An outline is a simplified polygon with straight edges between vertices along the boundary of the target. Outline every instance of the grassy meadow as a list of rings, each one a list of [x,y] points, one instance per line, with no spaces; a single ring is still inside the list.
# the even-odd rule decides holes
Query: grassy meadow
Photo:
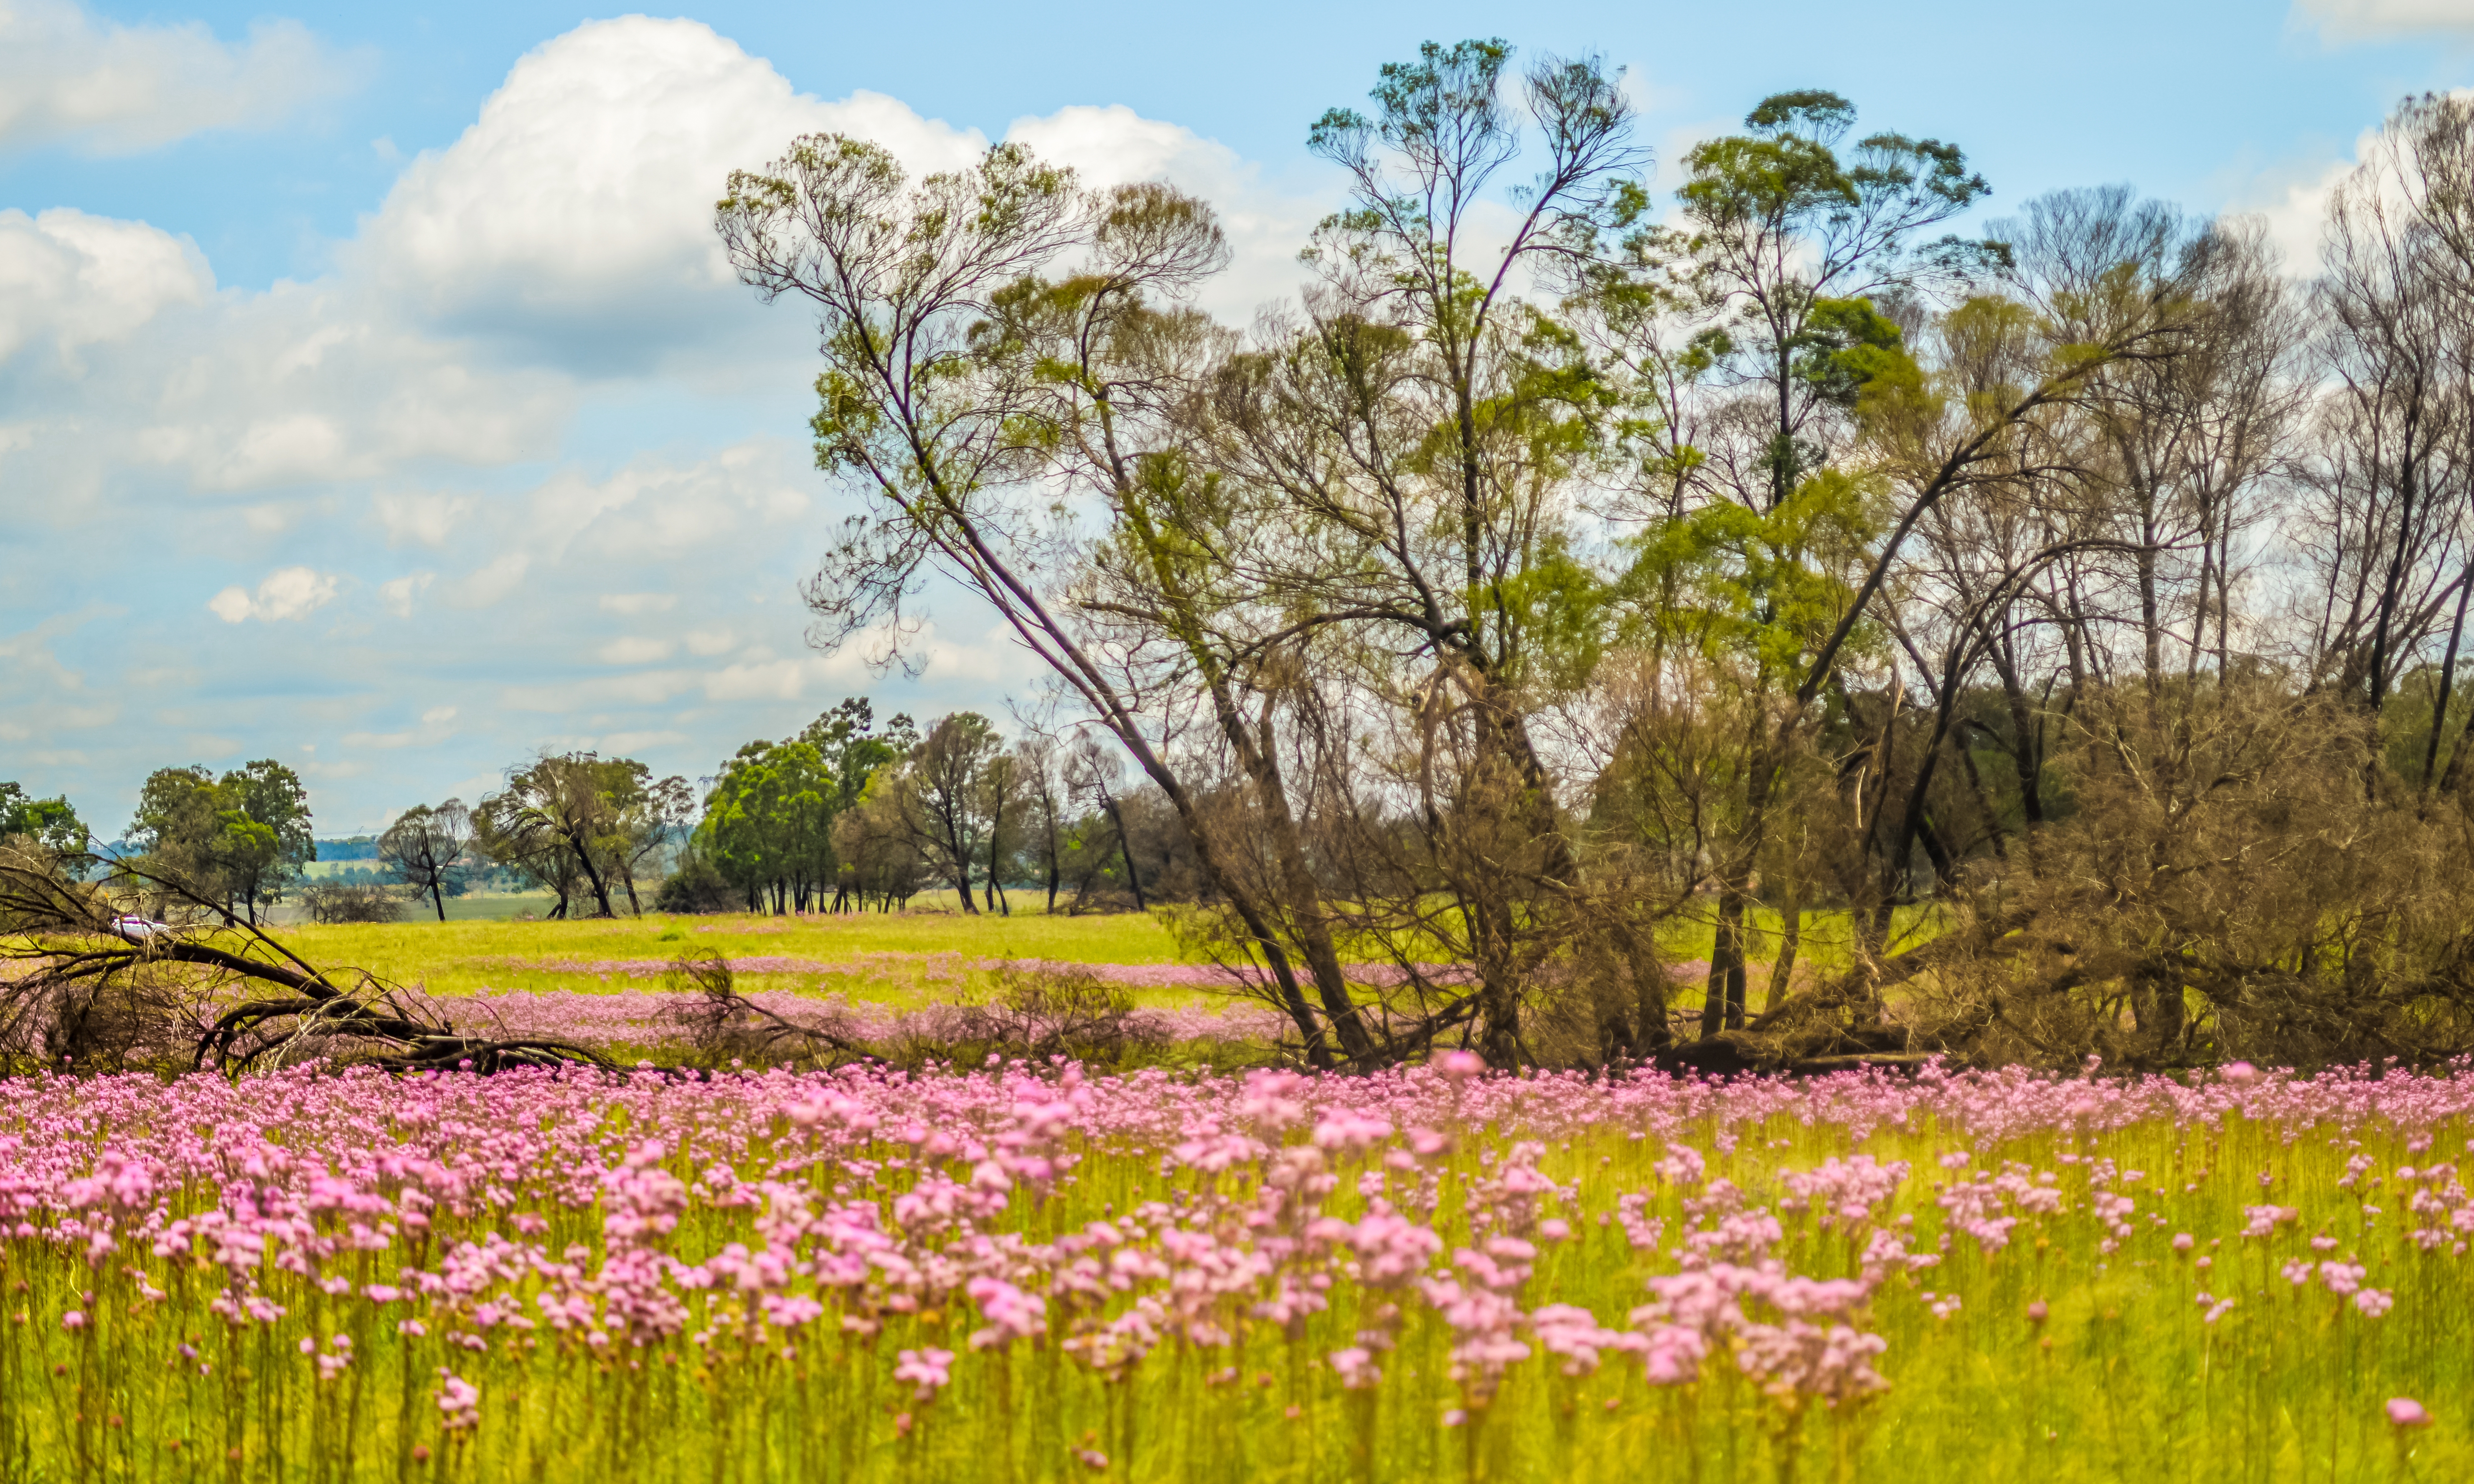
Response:
[[[940,982],[966,981],[983,960],[1037,960],[1111,965],[1175,964],[1186,961],[1171,929],[1152,917],[1131,914],[1072,916],[1019,910],[1012,916],[970,916],[928,906],[905,913],[789,917],[747,915],[522,921],[504,917],[456,919],[449,901],[450,922],[412,917],[390,924],[284,925],[279,934],[313,965],[357,967],[389,981],[445,995],[514,991],[588,993],[656,986],[646,969],[689,953],[734,959],[788,959],[829,968],[742,972],[748,988],[844,993],[863,1002],[909,1004]]]
[[[1019,959],[1116,966],[1199,964],[1203,960],[1184,946],[1163,914],[1047,914],[1025,893],[1010,915],[960,913],[950,892],[922,896],[909,911],[891,914],[676,916],[657,913],[611,919],[544,920],[547,897],[490,896],[449,899],[444,924],[424,910],[391,924],[281,925],[279,933],[313,964],[362,968],[384,979],[445,995],[515,991],[594,991],[643,986],[643,965],[692,951],[739,959],[794,959],[834,967],[834,971],[750,972],[751,988],[842,993],[865,1003],[910,1004],[937,983],[984,975],[976,963]],[[1844,911],[1805,912],[1797,959],[1804,971],[1827,970],[1849,963],[1855,924]],[[1715,927],[1705,902],[1670,918],[1659,944],[1668,960],[1684,969],[1679,995],[1694,993],[1688,970],[1710,955]],[[1775,909],[1755,908],[1746,921],[1757,1007],[1782,934],[1783,919]],[[1894,925],[1893,948],[1931,929],[1928,916],[1908,908]],[[924,979],[920,968],[942,957],[954,961]],[[1377,962],[1381,956],[1363,945],[1347,958]],[[637,975],[600,966],[637,965]]]

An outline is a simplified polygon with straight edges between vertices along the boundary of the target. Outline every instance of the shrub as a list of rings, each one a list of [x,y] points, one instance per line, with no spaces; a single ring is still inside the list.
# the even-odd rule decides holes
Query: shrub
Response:
[[[688,853],[675,872],[663,881],[654,900],[656,911],[685,915],[706,915],[741,910],[745,905],[744,894],[734,889],[711,860],[699,853]]]
[[[393,888],[378,885],[319,884],[302,892],[302,899],[314,922],[325,924],[397,922],[402,917],[404,902]]]

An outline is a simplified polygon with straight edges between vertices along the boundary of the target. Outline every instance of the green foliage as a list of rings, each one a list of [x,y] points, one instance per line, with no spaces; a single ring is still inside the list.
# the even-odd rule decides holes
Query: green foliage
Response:
[[[677,869],[664,880],[654,899],[656,911],[686,915],[709,915],[729,912],[744,905],[744,894],[736,888],[703,850],[691,850],[684,854]],[[673,932],[665,932],[665,937],[680,936]]]
[[[376,857],[417,896],[427,894],[440,921],[445,921],[445,897],[465,891],[473,867],[467,859],[473,837],[472,816],[459,800],[450,799],[439,806],[420,805],[402,812],[376,841]]]
[[[1921,395],[1924,375],[1904,348],[1903,333],[1894,322],[1877,313],[1869,299],[1817,299],[1804,326],[1790,341],[1795,373],[1824,400],[1849,410],[1879,381]]]
[[[89,832],[64,796],[43,799],[30,797],[18,782],[0,780],[0,842],[15,836],[35,841],[50,850],[64,851],[85,849]]]
[[[1863,399],[1914,399],[1923,383],[1893,324],[1876,312],[1874,295],[1957,282],[2001,255],[1995,248],[1947,239],[1919,248],[1919,234],[1975,203],[1990,189],[1953,145],[1878,132],[1840,150],[1856,117],[1853,104],[1833,93],[1807,90],[1773,95],[1747,115],[1748,132],[1707,141],[1686,154],[1686,180],[1677,194],[1687,227],[1669,251],[1701,301],[1730,319],[1728,338],[1696,343],[1714,363],[1767,388],[1773,429],[1765,467],[1768,501],[1778,501],[1840,452],[1827,414],[1860,412]]]
[[[574,897],[588,892],[598,917],[615,914],[614,893],[623,890],[631,910],[642,912],[637,879],[693,805],[685,778],[674,777],[655,781],[643,762],[587,752],[541,756],[530,766],[509,772],[507,789],[484,798],[472,816],[474,838],[486,854],[556,896],[555,916],[569,916]]]
[[[306,792],[296,772],[272,759],[261,759],[217,777],[205,765],[157,770],[141,787],[139,804],[127,833],[143,850],[150,866],[255,922],[261,908],[277,902],[317,856]]]
[[[1795,676],[1844,615],[1853,600],[1852,560],[1883,526],[1879,499],[1861,479],[1827,468],[1802,482],[1789,498],[1764,514],[1742,505],[1716,502],[1653,524],[1630,543],[1635,558],[1618,589],[1630,602],[1624,622],[1635,637],[1690,646],[1711,659],[1733,659],[1770,677]]]
[[[1418,61],[1382,64],[1370,96],[1378,110],[1372,119],[1347,108],[1331,108],[1310,129],[1307,143],[1312,152],[1348,163],[1364,161],[1373,139],[1409,156],[1413,172],[1441,156],[1472,150],[1506,149],[1510,122],[1499,101],[1503,72],[1513,53],[1507,41],[1467,39],[1447,47],[1431,40],[1421,44]]]
[[[1505,630],[1517,635],[1516,654],[1522,663],[1521,679],[1533,679],[1553,689],[1567,692],[1582,689],[1593,676],[1610,634],[1608,586],[1597,571],[1572,554],[1567,542],[1559,537],[1540,541],[1539,550],[1523,567],[1487,586],[1474,607],[1494,611]]]
[[[694,835],[694,853],[747,904],[768,902],[776,913],[823,906],[817,896],[837,884],[842,869],[833,840],[834,821],[860,802],[871,778],[916,746],[916,730],[909,717],[896,714],[879,733],[867,698],[846,698],[790,739],[750,742],[725,763],[704,801],[704,814]]]

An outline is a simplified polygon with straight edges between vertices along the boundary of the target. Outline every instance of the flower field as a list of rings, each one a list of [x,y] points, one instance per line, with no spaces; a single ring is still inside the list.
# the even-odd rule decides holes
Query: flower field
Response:
[[[1074,1065],[927,1073],[335,1076],[305,1067],[242,1081],[33,1078],[0,1088],[0,1479],[2455,1479],[2474,1466],[2466,1159],[2474,1078],[2260,1077],[2240,1066],[2209,1085],[2005,1073],[1732,1083],[1485,1076],[1457,1054],[1424,1069],[1319,1082],[1277,1072],[1088,1078]]]

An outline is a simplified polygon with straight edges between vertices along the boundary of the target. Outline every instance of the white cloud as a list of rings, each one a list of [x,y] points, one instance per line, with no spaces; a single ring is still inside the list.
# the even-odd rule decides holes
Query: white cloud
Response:
[[[2316,22],[2324,34],[2336,39],[2374,38],[2434,32],[2474,31],[2474,0],[2295,0],[2295,18]]]
[[[33,221],[0,211],[0,404],[17,416],[0,433],[13,489],[43,488],[45,499],[23,510],[26,518],[54,524],[90,516],[136,489],[218,494],[352,481],[418,479],[437,465],[497,466],[550,454],[575,401],[572,383],[553,371],[494,366],[466,346],[404,325],[392,308],[349,283],[279,284],[265,293],[214,293],[202,266],[185,281],[172,267],[183,246],[141,224],[122,224],[154,256],[77,275],[61,271],[59,251],[46,251],[55,212]],[[452,517],[452,507],[396,513],[404,539],[416,539]]]
[[[181,469],[193,486],[212,491],[383,477],[432,460],[491,467],[547,453],[572,404],[572,389],[551,372],[496,368],[474,358],[469,346],[437,339],[396,322],[391,308],[351,284],[324,281],[314,285],[280,283],[267,293],[225,299],[211,316],[193,316],[128,367],[135,398],[152,399],[137,444],[143,458]]]
[[[335,598],[338,586],[337,577],[303,566],[291,566],[276,570],[259,584],[254,594],[239,586],[228,586],[208,601],[207,608],[226,622],[235,625],[254,618],[265,622],[300,620]]]
[[[594,480],[571,468],[556,474],[530,495],[524,520],[527,547],[562,557],[571,550],[599,563],[657,561],[694,551],[733,547],[763,533],[803,529],[813,499],[814,477],[796,449],[772,439],[751,439],[688,464],[658,456],[641,456],[604,479]]]
[[[985,135],[925,118],[898,100],[863,91],[834,102],[796,92],[775,68],[697,21],[636,16],[586,24],[527,53],[454,145],[422,155],[405,171],[348,255],[378,284],[448,328],[522,342],[529,352],[588,374],[639,371],[680,347],[761,330],[764,311],[737,281],[713,229],[712,207],[730,170],[762,166],[800,133],[839,132],[884,144],[915,175],[965,166],[987,147]],[[1073,107],[1013,123],[1007,137],[1078,170],[1096,186],[1165,178],[1219,206],[1236,260],[1204,294],[1205,304],[1243,323],[1262,302],[1293,293],[1299,276],[1294,254],[1333,201],[1276,190],[1232,150],[1175,124],[1144,118],[1124,107]]]
[[[1164,180],[1214,205],[1232,251],[1229,269],[1200,291],[1199,302],[1225,320],[1243,325],[1267,302],[1294,295],[1304,275],[1296,258],[1317,224],[1338,204],[1336,200],[1282,192],[1266,183],[1260,169],[1225,146],[1176,124],[1143,117],[1125,106],[1072,106],[1046,116],[1016,120],[1006,136],[1048,159],[1073,166],[1087,184],[1099,187]]]
[[[625,593],[621,594],[604,594],[598,600],[598,606],[603,611],[629,616],[667,611],[676,607],[678,600],[674,595],[658,593]]]
[[[685,636],[685,642],[690,652],[697,657],[708,658],[726,653],[738,643],[737,634],[728,627],[716,627],[691,631]]]
[[[2375,132],[2366,132],[2358,142],[2355,159],[2295,161],[2262,174],[2238,193],[2233,203],[2234,212],[2257,217],[2265,224],[2269,241],[2279,250],[2289,275],[2307,275],[2316,272],[2329,200],[2336,187],[2355,169],[2363,152],[2378,137]]]
[[[414,610],[416,600],[435,580],[435,572],[423,571],[382,583],[378,589],[382,601],[390,612],[399,617],[409,617]]]
[[[582,371],[636,370],[663,349],[749,323],[716,309],[752,309],[753,299],[737,282],[712,227],[712,208],[731,169],[762,166],[799,133],[837,131],[876,138],[916,168],[951,168],[977,156],[984,137],[923,119],[901,102],[866,92],[834,103],[799,93],[770,65],[696,21],[636,16],[586,24],[526,54],[455,145],[418,156],[364,228],[353,255],[383,285],[449,326],[525,338],[542,353]]]
[[[617,665],[640,665],[659,662],[667,658],[677,648],[671,641],[645,637],[625,636],[606,642],[596,652],[596,658],[605,663]]]
[[[531,563],[531,558],[522,551],[506,553],[449,587],[449,601],[459,608],[481,609],[495,606],[519,588]]]
[[[429,466],[495,467],[550,456],[582,394],[575,375],[649,370],[672,351],[713,352],[697,365],[791,387],[811,351],[803,315],[762,305],[732,277],[711,225],[711,204],[730,167],[764,163],[799,132],[837,129],[883,141],[916,171],[966,164],[986,141],[872,93],[829,102],[797,93],[772,67],[699,23],[633,17],[580,26],[522,58],[461,140],[413,161],[327,277],[254,292],[221,292],[194,245],[147,225],[63,211],[0,213],[0,443],[14,487],[46,489],[39,519],[65,522],[95,512],[117,484],[164,477],[207,495],[379,480],[411,484],[370,498],[390,542],[441,548],[471,522],[473,496],[422,491]],[[1122,108],[1071,108],[1013,125],[1012,135],[1104,183],[1166,176],[1222,206],[1238,260],[1204,304],[1238,320],[1296,284],[1295,248],[1329,203],[1277,192],[1225,147]],[[768,522],[799,517],[809,501],[806,484],[780,484]],[[681,532],[637,521],[655,539]]]
[[[47,342],[73,371],[83,367],[75,353],[80,347],[125,339],[169,306],[202,304],[214,290],[213,274],[194,243],[141,223],[98,217],[69,208],[54,208],[31,217],[19,209],[0,210],[0,361],[31,345]],[[0,55],[5,55],[7,12],[0,9]],[[7,83],[0,79],[0,99],[6,96]]]
[[[206,130],[270,128],[308,103],[342,93],[355,84],[364,66],[359,59],[335,55],[294,20],[262,21],[253,26],[245,43],[219,40],[204,24],[126,26],[97,21],[70,0],[8,0],[0,6],[0,150],[65,141],[96,154],[122,154],[153,148]]]
[[[376,732],[361,730],[348,732],[340,739],[347,748],[380,751],[391,751],[413,747],[434,746],[455,735],[455,729],[450,725],[458,712],[454,706],[431,707],[423,714],[419,726],[392,732]]]
[[[479,501],[473,495],[453,496],[432,493],[383,493],[374,496],[370,506],[386,533],[390,546],[412,542],[434,549],[442,548],[454,529],[473,514]]]
[[[2361,165],[2383,153],[2387,142],[2385,124],[2365,130],[2356,136],[2349,158],[2325,155],[2290,160],[2236,184],[2229,193],[2231,212],[2255,216],[2265,224],[2270,241],[2281,251],[2289,274],[2306,276],[2318,272],[2329,203],[2335,192]],[[2392,171],[2375,172],[2369,183],[2374,190],[2393,201],[2400,187]],[[2458,97],[2474,96],[2474,91],[2459,90]]]
[[[833,654],[773,658],[755,654],[701,677],[700,685],[709,702],[735,702],[766,699],[789,702],[821,696],[836,687],[864,686],[873,679],[865,658],[883,649],[883,634],[864,634]],[[905,639],[903,651],[928,682],[945,684],[960,682],[999,688],[1023,684],[1036,678],[1022,667],[1022,652],[992,629],[977,644],[948,639],[930,625]]]

